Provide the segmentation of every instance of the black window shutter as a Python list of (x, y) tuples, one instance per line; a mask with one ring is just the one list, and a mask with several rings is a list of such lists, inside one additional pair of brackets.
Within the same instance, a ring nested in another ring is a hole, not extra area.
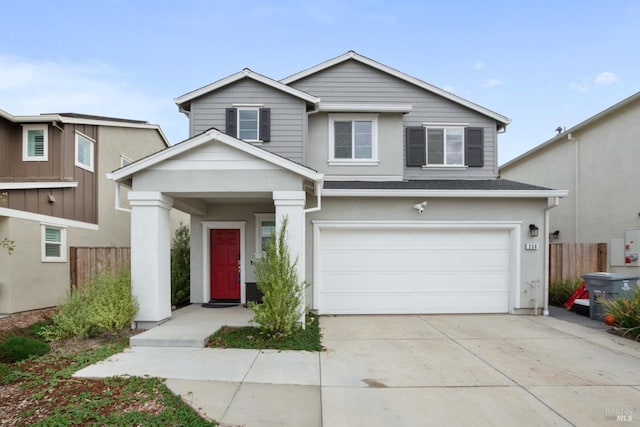
[(484, 167), (484, 128), (469, 127), (465, 129), (465, 153), (466, 165), (470, 167)]
[(264, 142), (270, 141), (270, 108), (260, 108), (259, 115), (260, 113), (260, 120), (259, 139)]
[(237, 138), (237, 108), (226, 108), (226, 134)]
[(426, 164), (426, 139), (425, 128), (421, 126), (417, 127), (406, 127), (406, 167), (420, 167)]

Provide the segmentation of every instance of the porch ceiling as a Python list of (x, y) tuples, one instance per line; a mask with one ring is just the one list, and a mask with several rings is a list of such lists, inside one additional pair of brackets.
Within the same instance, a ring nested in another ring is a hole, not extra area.
[(223, 192), (185, 193), (167, 192), (166, 195), (174, 198), (174, 207), (191, 215), (203, 215), (207, 213), (210, 205), (232, 204), (265, 203), (273, 204), (273, 196), (272, 192), (253, 192), (239, 193)]

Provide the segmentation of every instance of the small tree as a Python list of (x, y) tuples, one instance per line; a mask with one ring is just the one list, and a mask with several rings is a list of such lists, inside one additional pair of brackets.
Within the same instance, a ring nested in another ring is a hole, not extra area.
[(284, 338), (290, 336), (301, 327), (300, 320), (300, 311), (304, 288), (298, 278), (296, 266), (297, 260), (292, 261), (289, 249), (286, 242), (288, 219), (285, 217), (281, 226), (277, 233), (273, 232), (270, 240), (267, 245), (265, 256), (255, 264), (257, 285), (263, 295), (262, 304), (249, 304), (254, 311), (253, 321), (259, 324), (261, 328), (274, 337)]
[(180, 222), (180, 226), (176, 229), (172, 244), (171, 253), (171, 305), (177, 305), (189, 302), (190, 298), (190, 229), (185, 225)]

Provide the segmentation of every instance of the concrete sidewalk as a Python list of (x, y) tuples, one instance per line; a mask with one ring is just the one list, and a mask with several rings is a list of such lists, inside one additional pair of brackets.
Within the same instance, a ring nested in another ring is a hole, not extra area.
[(429, 316), (350, 316), (320, 317), (326, 351), (322, 353), (258, 350), (135, 347), (78, 372), (75, 376), (102, 377), (117, 375), (157, 376), (167, 378), (168, 387), (202, 414), (225, 425), (266, 426), (303, 426), (524, 425), (613, 425), (620, 415), (632, 418), (629, 426), (640, 422), (640, 343), (612, 335), (601, 329), (587, 327), (550, 317), (499, 315), (433, 315)]

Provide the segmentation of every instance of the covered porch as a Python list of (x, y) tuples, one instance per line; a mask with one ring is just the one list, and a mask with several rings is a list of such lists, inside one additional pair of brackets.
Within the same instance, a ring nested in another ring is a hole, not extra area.
[(213, 300), (234, 301), (244, 305), (247, 300), (246, 283), (254, 282), (253, 263), (262, 253), (261, 242), (269, 230), (280, 228), (285, 218), (288, 222), (287, 242), (293, 258), (297, 258), (298, 278), (305, 281), (305, 215), (308, 210), (307, 200), (314, 202), (322, 187), (322, 175), (310, 169), (213, 129), (200, 135), (116, 171), (109, 176), (117, 183), (132, 186), (127, 196), (131, 207), (131, 263), (132, 289), (140, 307), (134, 320), (137, 328), (152, 328), (171, 317), (171, 289), (170, 256), (171, 241), (169, 212), (174, 207), (191, 215), (191, 303), (203, 303)]

